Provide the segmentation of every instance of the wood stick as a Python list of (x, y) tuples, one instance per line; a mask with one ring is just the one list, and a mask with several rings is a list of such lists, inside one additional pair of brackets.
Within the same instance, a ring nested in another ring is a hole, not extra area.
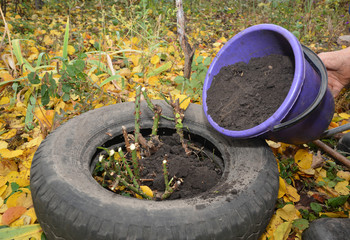
[(177, 16), (177, 30), (179, 38), (180, 45), (182, 49), (184, 52), (185, 57), (184, 72), (184, 77), (188, 79), (190, 79), (191, 75), (191, 67), (194, 54), (195, 50), (194, 48), (192, 49), (191, 45), (190, 45), (186, 36), (185, 29), (186, 29), (185, 18), (183, 8), (182, 0), (176, 0)]
[(346, 167), (350, 168), (350, 160), (345, 157), (327, 145), (321, 141), (320, 140), (316, 140), (312, 142), (316, 145), (332, 157), (337, 160), (344, 164)]

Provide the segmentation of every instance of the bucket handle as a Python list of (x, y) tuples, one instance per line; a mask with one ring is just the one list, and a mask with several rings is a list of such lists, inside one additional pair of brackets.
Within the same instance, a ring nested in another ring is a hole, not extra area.
[[(315, 110), (319, 105), (322, 101), (325, 94), (326, 94), (328, 82), (328, 78), (326, 68), (320, 58), (306, 46), (302, 45), (304, 55), (306, 59), (312, 66), (317, 72), (317, 73), (321, 75), (321, 83), (319, 91), (317, 96), (313, 102), (304, 112), (292, 119), (274, 126), (272, 131), (278, 131), (289, 127), (296, 124), (300, 121), (302, 120)], [(322, 66), (325, 70), (326, 71), (320, 71), (318, 67), (314, 64), (314, 62), (318, 62), (318, 66)]]

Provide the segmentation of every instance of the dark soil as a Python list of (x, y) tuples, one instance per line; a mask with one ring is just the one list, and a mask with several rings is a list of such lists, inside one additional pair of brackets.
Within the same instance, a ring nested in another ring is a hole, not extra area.
[[(142, 165), (141, 179), (150, 179), (153, 181), (144, 181), (141, 185), (147, 185), (154, 191), (161, 193), (165, 192), (165, 185), (162, 164), (165, 155), (167, 155), (168, 168), (169, 174), (169, 180), (173, 177), (182, 181), (182, 183), (177, 190), (176, 189), (168, 199), (190, 198), (207, 191), (219, 182), (222, 174), (222, 169), (211, 159), (203, 152), (201, 152), (187, 156), (183, 148), (182, 147), (177, 134), (173, 134), (172, 136), (161, 136), (161, 141), (163, 144), (159, 150), (149, 157), (144, 158), (140, 161), (141, 167)], [(210, 156), (213, 154), (207, 154)]]
[(220, 71), (213, 79), (211, 86), (207, 92), (207, 99), (208, 113), (217, 124), (226, 129), (238, 131), (251, 128), (263, 122), (267, 119), (277, 110), (284, 100), (288, 93), (294, 76), (294, 63), (289, 57), (280, 55), (269, 55), (269, 56), (258, 58), (252, 58), (248, 64), (241, 62), (224, 67)]

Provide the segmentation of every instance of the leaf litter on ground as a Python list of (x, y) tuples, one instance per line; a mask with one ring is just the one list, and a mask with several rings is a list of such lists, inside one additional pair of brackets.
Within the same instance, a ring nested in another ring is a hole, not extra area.
[[(238, 6), (222, 6), (222, 2), (214, 1), (212, 6), (204, 5), (199, 8), (185, 5), (188, 22), (188, 38), (196, 47), (191, 79), (183, 78), (184, 58), (176, 34), (176, 13), (170, 8), (162, 9), (167, 3), (160, 4), (158, 8), (151, 6), (145, 11), (138, 5), (107, 7), (109, 1), (92, 1), (86, 5), (76, 2), (68, 6), (64, 1), (56, 6), (45, 5), (41, 11), (24, 8), (22, 13), (15, 12), (14, 4), (9, 4), (1, 28), (6, 35), (0, 44), (1, 53), (0, 72), (0, 238), (42, 238), (42, 231), (37, 221), (31, 198), (29, 183), (31, 161), (38, 146), (49, 133), (67, 120), (88, 110), (120, 102), (135, 100), (134, 88), (137, 83), (147, 87), (151, 99), (162, 99), (161, 93), (169, 93), (182, 101), (185, 106), (190, 102), (201, 103), (201, 88), (207, 70), (213, 57), (232, 36), (251, 25), (266, 22), (282, 25), (293, 32), (301, 42), (316, 52), (345, 48), (335, 44), (334, 35), (345, 33), (348, 16), (343, 16), (346, 9), (337, 2), (338, 12), (332, 12), (333, 3), (313, 5), (309, 10), (301, 4), (296, 6), (302, 11), (295, 12), (295, 6), (289, 6), (287, 2), (272, 2), (255, 6), (242, 3)], [(312, 145), (297, 146), (267, 141), (276, 157), (280, 173), (280, 186), (275, 214), (261, 239), (301, 239), (301, 234), (313, 220), (322, 217), (347, 217), (350, 206), (348, 202), (350, 173), (348, 169), (320, 152)], [(349, 122), (347, 93), (343, 93), (336, 104), (340, 114), (335, 114), (330, 129)], [(338, 140), (331, 138), (326, 142), (334, 146)], [(60, 9), (70, 9), (68, 14)], [(79, 85), (82, 80), (86, 80), (85, 85)], [(286, 22), (291, 17), (295, 20)]]

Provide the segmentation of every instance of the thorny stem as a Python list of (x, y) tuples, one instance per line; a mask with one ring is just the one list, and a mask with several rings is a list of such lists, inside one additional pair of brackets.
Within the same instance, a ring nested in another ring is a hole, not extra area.
[(125, 143), (126, 148), (129, 153), (130, 151), (130, 144), (128, 136), (128, 133), (125, 126), (122, 126), (122, 130)]
[(161, 115), (162, 109), (159, 105), (156, 104), (154, 107), (154, 119), (153, 123), (151, 136), (156, 136), (158, 131), (159, 120)]
[(137, 152), (135, 144), (131, 144), (130, 147), (132, 158), (132, 160), (134, 171), (135, 176), (138, 180), (139, 178), (139, 166), (137, 156)]
[(165, 191), (169, 191), (170, 187), (169, 184), (168, 175), (167, 164), (166, 155), (165, 158), (162, 163), (163, 167), (163, 171), (165, 186)]
[[(125, 166), (126, 170), (128, 174), (132, 180), (134, 185), (138, 190), (139, 187), (139, 183), (138, 185), (137, 180), (131, 170), (126, 160), (123, 152), (121, 148), (119, 148), (118, 151), (123, 163)], [(131, 145), (134, 146), (134, 144)]]
[(182, 121), (184, 117), (183, 109), (180, 108), (179, 99), (176, 99), (174, 102), (171, 96), (170, 94), (171, 107), (172, 105), (175, 117), (175, 126), (177, 134), (179, 135), (182, 146), (184, 148), (186, 155), (190, 155), (191, 154), (191, 150), (189, 149), (187, 144), (184, 138), (183, 130), (183, 126)]
[(140, 105), (141, 91), (141, 87), (139, 84), (136, 88), (135, 106), (135, 144), (138, 143), (138, 137), (140, 133)]

